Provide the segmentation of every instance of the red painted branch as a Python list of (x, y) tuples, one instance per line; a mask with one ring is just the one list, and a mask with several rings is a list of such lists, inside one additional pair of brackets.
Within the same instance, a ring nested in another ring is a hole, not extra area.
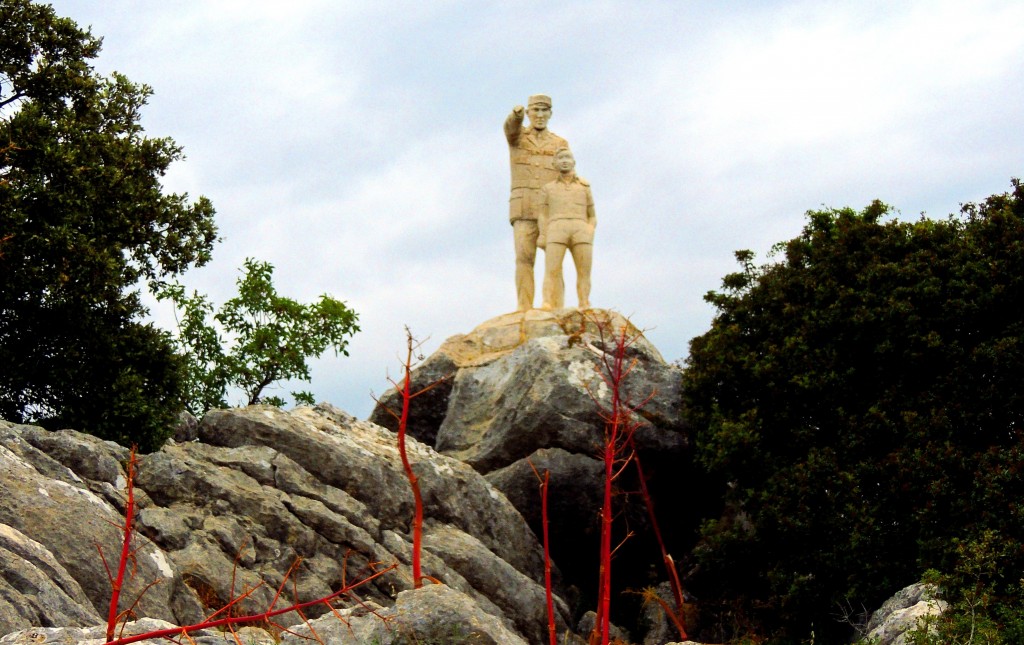
[(230, 617), (202, 622), (193, 625), (157, 630), (129, 637), (113, 640), (109, 640), (103, 645), (126, 645), (143, 640), (179, 636), (203, 629), (211, 629), (233, 625), (264, 621), (269, 623), (271, 618), (290, 612), (301, 612), (301, 610), (315, 605), (327, 603), (340, 596), (349, 593), (354, 589), (375, 579), (394, 569), (398, 565), (391, 565), (351, 585), (346, 586), (330, 595), (314, 600), (296, 604), (276, 610), (270, 609), (263, 613), (237, 617)]
[(548, 628), (550, 645), (557, 645), (557, 638), (551, 578), (551, 565), (549, 541), (548, 495), (550, 471), (545, 471), (544, 478), (541, 485), (542, 505), (542, 528), (544, 548), (545, 578), (545, 586), (548, 617)]
[(398, 447), (404, 470), (410, 483), (414, 498), (413, 542), (412, 563), (412, 572), (414, 588), (418, 588), (422, 586), (421, 559), (423, 512), (422, 498), (417, 476), (413, 471), (406, 450), (406, 431), (408, 422), (410, 403), (413, 396), (411, 392), (411, 369), (414, 346), (414, 342), (411, 333), (407, 331), (407, 357), (404, 365), (405, 375), (401, 391), (403, 405), (398, 427)]
[[(675, 613), (669, 612), (669, 616), (680, 631), (680, 636), (685, 640), (687, 636), (684, 626), (683, 602), (682, 591), (677, 569), (672, 558), (667, 551), (654, 510), (654, 505), (647, 486), (645, 474), (634, 446), (633, 451), (639, 482), (641, 494), (646, 506), (651, 523), (667, 572), (672, 590), (675, 603)], [(632, 436), (629, 442), (632, 446)]]
[(126, 485), (126, 505), (124, 519), (121, 556), (118, 565), (117, 572), (112, 582), (112, 593), (109, 607), (106, 634), (106, 641), (112, 641), (119, 615), (118, 609), (127, 563), (131, 555), (131, 541), (134, 513), (134, 479), (137, 462), (135, 449), (133, 446), (126, 469), (127, 480)]

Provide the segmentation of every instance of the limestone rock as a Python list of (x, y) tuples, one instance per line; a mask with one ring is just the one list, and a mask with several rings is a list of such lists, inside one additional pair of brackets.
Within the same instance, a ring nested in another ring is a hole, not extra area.
[[(688, 444), (679, 410), (681, 402), (681, 371), (665, 362), (658, 351), (630, 322), (619, 314), (602, 310), (545, 312), (536, 310), (497, 317), (479, 326), (472, 333), (449, 338), (412, 376), (415, 387), (427, 384), (451, 367), (455, 368), (452, 389), (436, 388), (418, 398), (416, 402), (434, 411), (425, 423), (443, 419), (436, 428), (422, 428), (412, 434), (428, 438), (436, 432), (436, 448), (444, 454), (454, 456), (485, 473), (507, 466), (541, 448), (557, 447), (575, 453), (592, 455), (600, 448), (602, 420), (598, 404), (608, 404), (608, 388), (601, 380), (599, 369), (604, 350), (611, 350), (616, 336), (623, 330), (633, 340), (627, 355), (636, 364), (625, 384), (625, 392), (636, 405), (644, 402), (638, 413), (644, 422), (636, 437), (640, 449), (681, 452)], [(395, 422), (388, 422), (384, 407), (398, 408), (397, 393), (392, 389), (383, 395), (371, 418), (394, 430)]]
[[(507, 563), (497, 558), (477, 539), (449, 525), (431, 524), (425, 532), (423, 545), (426, 550), (442, 558), (474, 587), (501, 608), (505, 615), (512, 617), (515, 627), (531, 642), (542, 642), (546, 640), (547, 613), (545, 602), (545, 590), (543, 585), (530, 579)], [(561, 605), (557, 624), (563, 632), (566, 626), (561, 617), (568, 615), (568, 609), (560, 599), (555, 600)]]
[[(593, 611), (588, 611), (581, 619), (578, 624), (577, 633), (584, 635), (590, 634), (594, 630), (596, 618), (596, 613)], [(626, 643), (630, 642), (630, 635), (628, 631), (614, 624), (610, 624), (609, 629), (609, 637), (613, 640), (618, 640)]]
[[(200, 426), (201, 445), (231, 448), (246, 445), (273, 448), (323, 483), (346, 494), (383, 525), (407, 531), (413, 514), (413, 500), (401, 464), (393, 434), (373, 424), (353, 420), (342, 426), (321, 411), (300, 408), (289, 413), (276, 408), (257, 406), (239, 410), (210, 411)], [(459, 461), (438, 455), (418, 442), (410, 441), (407, 447), (420, 483), (427, 516), (456, 526), (479, 539), (498, 556), (536, 581), (543, 580), (543, 555), (535, 537), (512, 505), (480, 476)]]
[[(435, 445), (437, 432), (447, 414), (447, 402), (453, 387), (454, 377), (459, 367), (454, 357), (442, 352), (435, 352), (414, 370), (410, 384), (410, 392), (417, 392), (428, 387), (432, 388), (430, 392), (424, 395), (418, 396), (411, 401), (406, 434), (431, 447)], [(397, 432), (398, 420), (395, 415), (400, 414), (402, 407), (401, 399), (395, 389), (391, 388), (379, 399), (368, 421)]]
[(198, 419), (187, 411), (182, 411), (179, 415), (178, 423), (174, 426), (173, 440), (180, 443), (182, 442), (193, 441), (197, 438), (198, 423)]
[[(414, 408), (409, 432), (425, 440), (433, 438), (436, 451), (471, 465), (509, 498), (537, 535), (541, 534), (539, 486), (532, 466), (551, 472), (550, 510), (553, 557), (565, 579), (563, 594), (572, 586), (592, 587), (596, 567), (598, 524), (604, 468), (598, 460), (605, 432), (602, 408), (610, 405), (610, 390), (601, 377), (602, 362), (623, 330), (631, 342), (626, 351), (633, 368), (622, 386), (627, 399), (638, 406), (635, 444), (653, 492), (663, 500), (662, 528), (665, 535), (684, 535), (664, 525), (684, 515), (671, 507), (682, 504), (681, 496), (691, 489), (685, 464), (689, 458), (689, 442), (682, 414), (682, 370), (665, 362), (656, 348), (626, 318), (609, 310), (584, 310), (531, 311), (500, 316), (482, 324), (469, 333), (448, 338), (412, 375), (413, 389), (421, 388), (448, 373), (451, 387), (435, 388), (413, 401), (429, 413), (419, 421)], [(647, 577), (652, 545), (632, 539), (617, 556), (619, 570), (635, 579), (621, 579), (624, 585), (643, 586), (650, 583)], [(639, 496), (633, 496), (622, 512), (637, 535), (647, 532), (648, 517)], [(383, 407), (400, 408), (398, 393), (391, 389), (383, 395), (371, 418), (396, 429)], [(620, 483), (625, 490), (634, 490), (636, 474), (631, 469)]]
[(924, 583), (916, 583), (905, 588), (898, 592), (873, 613), (867, 625), (867, 640), (875, 645), (907, 645), (911, 642), (909, 633), (918, 627), (921, 621), (930, 616), (936, 616), (945, 611), (948, 606), (946, 602), (936, 597), (937, 590), (934, 586)]
[[(85, 435), (67, 432), (50, 434), (39, 428), (6, 424), (0, 430), (0, 522), (40, 545), (37, 571), (54, 571), (50, 579), (77, 605), (84, 594), (96, 615), (106, 615), (111, 589), (96, 544), (103, 545), (105, 558), (115, 567), (120, 553), (121, 536), (118, 527), (122, 520), (120, 511), (107, 499), (93, 491), (106, 489), (115, 493), (115, 484), (123, 489), (125, 480), (116, 456), (126, 456), (125, 449)], [(175, 621), (198, 618), (200, 608), (190, 591), (181, 587), (179, 573), (160, 550), (145, 542), (137, 546), (135, 576), (127, 577), (122, 596), (130, 602), (141, 595), (138, 612), (152, 617)], [(70, 468), (34, 446), (35, 442), (75, 467)], [(47, 565), (44, 552), (52, 554), (62, 569)], [(143, 596), (142, 591), (150, 582), (163, 578), (167, 583), (152, 586)], [(76, 473), (75, 468), (85, 476), (92, 475), (103, 479), (88, 480)], [(14, 624), (0, 624), (0, 632), (9, 631)], [(52, 626), (57, 617), (40, 616)], [(72, 586), (61, 573), (65, 573), (78, 584)], [(78, 615), (73, 624), (81, 624), (86, 615)], [(26, 580), (25, 587), (42, 585), (41, 581), (29, 584)], [(28, 577), (29, 567), (20, 570)], [(71, 607), (62, 601), (61, 607)]]
[[(0, 638), (0, 643), (8, 643), (22, 645), (49, 644), (72, 645), (102, 645), (106, 642), (105, 633), (106, 625), (96, 625), (88, 628), (61, 627), (41, 628), (32, 628), (12, 633)], [(177, 627), (173, 623), (151, 618), (145, 618), (129, 622), (118, 628), (118, 634), (125, 638)], [(216, 630), (201, 630), (189, 633), (190, 642), (200, 645), (223, 645), (237, 642), (229, 632), (220, 632)], [(248, 627), (236, 630), (242, 642), (252, 645), (272, 645), (275, 641), (269, 633), (261, 629)], [(165, 645), (168, 641), (162, 637), (137, 641), (141, 645)]]
[(0, 524), (0, 624), (6, 625), (8, 629), (54, 624), (59, 625), (82, 626), (94, 624), (101, 620), (80, 586), (46, 547), (6, 524)]
[[(289, 411), (260, 406), (208, 413), (197, 429), (195, 442), (169, 443), (160, 451), (141, 457), (135, 491), (138, 510), (134, 523), (139, 533), (138, 571), (124, 596), (129, 604), (147, 582), (164, 580), (145, 593), (139, 614), (179, 625), (191, 624), (245, 592), (236, 612), (264, 612), (288, 575), (286, 591), (275, 607), (318, 598), (391, 564), (400, 566), (342, 599), (357, 608), (366, 603), (388, 608), (411, 585), (408, 569), (413, 501), (392, 433), (326, 405)], [(38, 630), (18, 637), (88, 640), (105, 613), (111, 589), (94, 543), (102, 544), (109, 560), (118, 558), (126, 481), (122, 463), (129, 453), (122, 447), (71, 431), (54, 432), (0, 422), (0, 603), (0, 634), (29, 626)], [(532, 641), (546, 622), (542, 550), (535, 536), (511, 503), (472, 468), (410, 439), (408, 449), (423, 491), (427, 524), (424, 573), (448, 586), (459, 600), (445, 611), (461, 613), (468, 634), (484, 623), (502, 644), (506, 634), (520, 631)], [(284, 626), (302, 622), (293, 613), (276, 619)], [(565, 624), (569, 611), (559, 598), (560, 624)], [(328, 610), (321, 605), (306, 611), (312, 619)], [(415, 626), (420, 618), (405, 611), (403, 620)], [(52, 626), (65, 627), (64, 631), (37, 631)], [(301, 566), (289, 575), (289, 568), (301, 558)]]
[[(429, 584), (419, 589), (399, 592), (393, 607), (381, 608), (371, 612), (361, 608), (341, 614), (345, 622), (333, 615), (326, 615), (305, 625), (292, 627), (293, 634), (284, 634), (281, 645), (300, 645), (308, 642), (313, 629), (322, 641), (334, 645), (361, 645), (365, 643), (378, 643), (382, 645), (396, 645), (410, 643), (457, 643), (471, 645), (526, 645), (527, 641), (506, 627), (495, 617), (480, 610), (469, 597), (444, 585)], [(529, 642), (545, 642), (538, 639)]]

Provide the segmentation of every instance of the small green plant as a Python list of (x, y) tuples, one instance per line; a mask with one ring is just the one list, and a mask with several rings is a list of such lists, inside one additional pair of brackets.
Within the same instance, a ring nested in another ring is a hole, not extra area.
[(943, 614), (926, 617), (910, 635), (912, 645), (1014, 645), (1024, 642), (1024, 579), (1018, 578), (1020, 571), (1007, 571), (1006, 564), (1012, 550), (1011, 543), (994, 530), (985, 530), (979, 537), (969, 540), (953, 540), (957, 560), (951, 573), (943, 573), (933, 570), (926, 573), (925, 580), (939, 586), (950, 605)]
[[(194, 291), (189, 297), (183, 286), (176, 282), (164, 285), (158, 293), (158, 300), (171, 300), (178, 310), (178, 333), (175, 340), (187, 363), (185, 409), (198, 417), (211, 408), (225, 407), (228, 387), (241, 388), (250, 404), (263, 403), (282, 406), (287, 402), (281, 397), (263, 395), (265, 388), (277, 382), (291, 379), (310, 380), (307, 358), (320, 356), (328, 347), (347, 356), (348, 338), (358, 331), (357, 314), (342, 302), (324, 294), (314, 304), (303, 304), (278, 294), (272, 282), (273, 266), (248, 257), (245, 261), (242, 277), (237, 280), (238, 295), (225, 303), (215, 315), (213, 305), (206, 296)], [(291, 393), (296, 403), (314, 404), (312, 393), (301, 391)]]

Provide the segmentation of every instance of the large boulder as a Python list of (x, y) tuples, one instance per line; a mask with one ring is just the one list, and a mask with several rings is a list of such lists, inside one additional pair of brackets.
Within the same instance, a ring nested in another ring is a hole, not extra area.
[[(506, 627), (492, 615), (480, 610), (470, 597), (444, 585), (427, 585), (420, 589), (400, 591), (393, 606), (386, 608), (362, 606), (338, 616), (328, 615), (304, 625), (294, 627), (281, 641), (281, 645), (305, 645), (315, 636), (322, 642), (334, 645), (362, 645), (368, 643), (383, 645), (403, 645), (411, 643), (445, 643), (473, 645), (526, 645), (527, 641)], [(546, 638), (534, 637), (529, 642), (536, 643), (546, 642)]]
[(27, 627), (50, 624), (79, 626), (94, 624), (102, 620), (81, 587), (46, 547), (6, 524), (0, 524), (0, 623), (9, 627)]
[[(15, 645), (104, 645), (108, 642), (105, 636), (106, 625), (95, 625), (91, 627), (80, 628), (72, 627), (35, 627), (10, 633), (0, 638), (0, 643)], [(169, 642), (184, 642), (196, 645), (226, 645), (241, 642), (250, 645), (274, 645), (277, 641), (268, 631), (255, 627), (236, 628), (235, 633), (213, 629), (207, 629), (190, 632), (188, 637), (170, 641), (166, 638), (161, 637), (135, 641), (140, 645), (165, 645)], [(144, 618), (134, 621), (129, 621), (118, 626), (117, 637), (128, 638), (176, 628), (175, 623), (151, 618)]]
[(908, 645), (914, 641), (910, 633), (920, 628), (927, 618), (935, 618), (948, 608), (946, 601), (939, 599), (937, 587), (926, 583), (915, 583), (899, 591), (872, 614), (865, 629), (867, 642), (877, 645)]
[[(622, 387), (626, 399), (638, 406), (637, 415), (642, 422), (635, 439), (642, 450), (682, 452), (688, 444), (681, 414), (681, 371), (665, 361), (657, 350), (629, 320), (614, 312), (602, 310), (562, 310), (554, 312), (536, 311), (508, 314), (487, 321), (468, 334), (451, 337), (413, 373), (412, 386), (415, 391), (441, 379), (453, 386), (435, 388), (414, 399), (408, 433), (435, 446), (441, 453), (459, 458), (485, 474), (531, 455), (536, 449), (556, 447), (575, 453), (595, 455), (601, 448), (602, 408), (610, 405), (610, 390), (602, 378), (603, 362), (622, 333), (630, 340), (626, 358), (634, 364)], [(398, 423), (388, 411), (401, 409), (400, 394), (392, 388), (381, 397), (369, 420), (394, 430)], [(420, 418), (418, 410), (430, 411)]]
[[(498, 316), (467, 333), (449, 338), (412, 373), (411, 388), (417, 391), (443, 379), (440, 385), (413, 399), (407, 433), (433, 445), (438, 452), (467, 463), (481, 473), (515, 505), (538, 536), (542, 534), (537, 472), (550, 471), (549, 510), (552, 553), (566, 581), (566, 596), (571, 596), (570, 587), (591, 588), (596, 580), (600, 509), (605, 468), (598, 458), (602, 448), (606, 414), (612, 403), (607, 364), (621, 338), (627, 339), (626, 359), (630, 371), (620, 386), (625, 403), (636, 407), (634, 444), (652, 494), (663, 512), (660, 520), (667, 536), (679, 538), (693, 533), (686, 507), (691, 490), (687, 428), (682, 417), (682, 376), (680, 368), (665, 361), (659, 352), (629, 320), (613, 311), (567, 309), (551, 312), (535, 310)], [(620, 497), (620, 527), (628, 526), (635, 536), (616, 556), (621, 586), (643, 586), (650, 583), (650, 561), (658, 562), (657, 547), (651, 542), (648, 516), (640, 495)], [(370, 420), (397, 431), (397, 422), (389, 410), (401, 409), (401, 395), (393, 388), (381, 396)], [(616, 490), (633, 491), (639, 486), (635, 469), (627, 469)], [(686, 547), (677, 542), (678, 554)]]
[[(342, 600), (391, 607), (396, 595), (413, 587), (409, 571), (413, 501), (392, 433), (327, 405), (290, 411), (264, 406), (209, 412), (196, 429), (196, 441), (174, 443), (141, 458), (136, 484), (137, 571), (124, 595), (130, 604), (148, 582), (163, 580), (143, 593), (139, 614), (181, 625), (195, 623), (240, 595), (235, 614), (266, 611), (280, 587), (285, 590), (275, 607), (313, 600), (394, 564), (399, 565), (371, 582), (359, 585)], [(0, 634), (24, 627), (85, 627), (103, 621), (111, 587), (95, 544), (101, 544), (109, 562), (116, 560), (120, 546), (119, 526), (124, 508), (126, 448), (71, 431), (51, 433), (35, 427), (1, 424), (0, 437), (0, 568), (5, 568), (4, 585), (0, 585)], [(505, 630), (533, 643), (544, 639), (546, 619), (543, 554), (539, 542), (513, 505), (474, 469), (410, 439), (407, 448), (422, 489), (426, 512), (423, 573), (459, 594), (459, 598)], [(556, 602), (560, 629), (568, 625), (568, 606), (559, 598)], [(303, 619), (294, 613), (274, 619), (283, 626), (299, 624)], [(321, 605), (305, 610), (310, 618), (329, 611)]]
[[(15, 556), (15, 565), (6, 557), (5, 572), (5, 602), (18, 609), (0, 612), (0, 633), (27, 626), (71, 625), (84, 626), (96, 616), (106, 616), (112, 591), (103, 558), (115, 569), (121, 552), (125, 475), (120, 463), (127, 460), (127, 450), (115, 444), (70, 431), (51, 432), (32, 426), (19, 426), (0, 421), (0, 526), (8, 537), (4, 542), (4, 551)], [(193, 592), (182, 584), (181, 573), (162, 551), (143, 539), (135, 545), (134, 558), (122, 592), (126, 607), (138, 598), (137, 611), (144, 615), (186, 624), (203, 616), (201, 605)], [(150, 583), (159, 579), (166, 582), (147, 588)], [(39, 574), (49, 578), (52, 584), (48, 587)]]

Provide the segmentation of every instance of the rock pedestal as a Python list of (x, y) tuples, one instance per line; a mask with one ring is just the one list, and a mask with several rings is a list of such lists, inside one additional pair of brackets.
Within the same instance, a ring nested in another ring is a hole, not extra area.
[[(681, 370), (665, 361), (659, 352), (628, 319), (612, 311), (568, 309), (507, 314), (487, 321), (468, 333), (449, 338), (411, 374), (414, 391), (444, 378), (443, 383), (412, 401), (408, 432), (444, 454), (471, 465), (507, 496), (537, 533), (541, 535), (540, 500), (534, 468), (551, 471), (549, 495), (552, 553), (569, 586), (577, 586), (586, 596), (597, 581), (598, 523), (603, 487), (603, 464), (598, 458), (603, 446), (605, 419), (601, 416), (610, 406), (612, 392), (602, 376), (605, 362), (624, 333), (631, 370), (622, 384), (623, 397), (636, 409), (635, 446), (655, 497), (663, 526), (683, 521), (689, 444), (682, 413)], [(649, 534), (646, 508), (639, 496), (622, 497), (620, 524), (636, 534), (616, 557), (622, 586), (644, 586), (665, 574), (650, 567), (661, 560)], [(394, 430), (398, 425), (387, 409), (400, 409), (400, 397), (394, 389), (383, 395), (369, 420)], [(637, 488), (635, 471), (629, 468), (619, 483), (621, 490), (632, 492)]]

